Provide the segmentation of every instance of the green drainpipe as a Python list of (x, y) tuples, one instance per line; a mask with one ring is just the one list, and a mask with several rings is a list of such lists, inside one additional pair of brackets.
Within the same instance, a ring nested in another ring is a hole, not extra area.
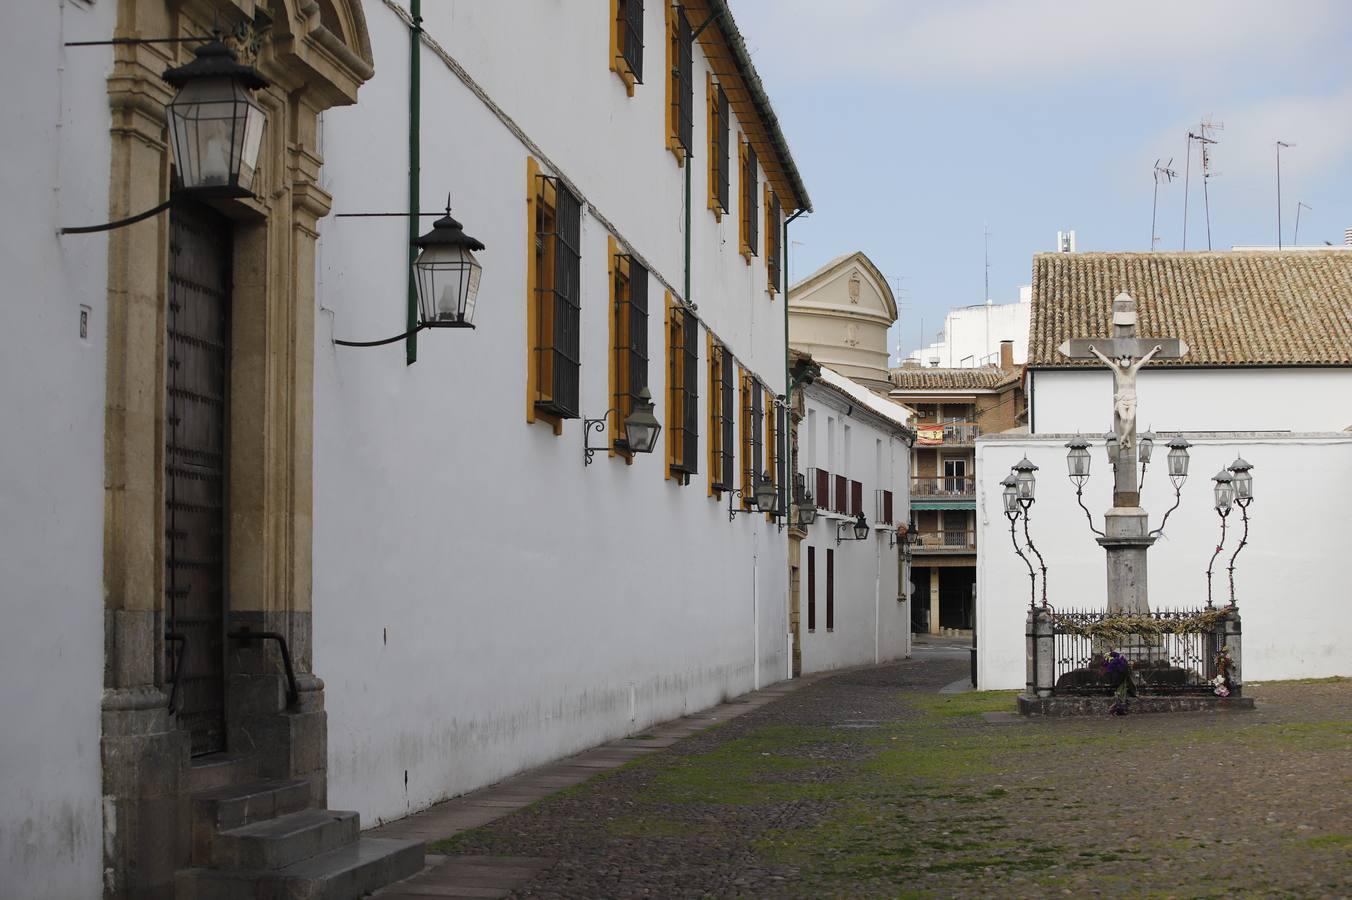
[(420, 208), (419, 204), (420, 182), (420, 57), (422, 29), (421, 0), (411, 0), (409, 116), (409, 194), (407, 292), (407, 318), (406, 363), (410, 365), (416, 362), (418, 314), (417, 289), (413, 266), (418, 251), (413, 242), (419, 237)]
[[(782, 231), (781, 256), (783, 262), (782, 270), (785, 328), (785, 372), (786, 384), (785, 403), (791, 405), (792, 393), (797, 384), (792, 380), (789, 340), (789, 252), (788, 225), (808, 210), (800, 209), (783, 222)], [(786, 408), (785, 427), (785, 470), (782, 483), (789, 486), (790, 496), (792, 491), (791, 477), (795, 470), (792, 457), (792, 443), (789, 439), (788, 434), (791, 428), (791, 409)]]

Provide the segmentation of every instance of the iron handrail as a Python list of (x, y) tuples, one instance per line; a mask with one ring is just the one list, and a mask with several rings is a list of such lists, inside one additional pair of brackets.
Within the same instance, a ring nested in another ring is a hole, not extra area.
[(167, 709), (171, 715), (176, 714), (176, 703), (179, 686), (183, 676), (183, 670), (188, 654), (189, 646), (186, 636), (178, 633), (168, 632), (163, 636), (166, 641), (179, 644), (180, 648), (179, 652), (174, 660), (172, 686), (168, 700)]
[(288, 685), (288, 706), (295, 706), (299, 700), (299, 690), (287, 642), (284, 636), (278, 632), (266, 631), (254, 631), (245, 627), (228, 633), (227, 637), (246, 645), (254, 640), (273, 640), (278, 643), (282, 658)]
[(971, 476), (949, 476), (939, 475), (917, 476), (912, 475), (912, 496), (957, 496), (966, 497), (975, 495), (975, 478)]

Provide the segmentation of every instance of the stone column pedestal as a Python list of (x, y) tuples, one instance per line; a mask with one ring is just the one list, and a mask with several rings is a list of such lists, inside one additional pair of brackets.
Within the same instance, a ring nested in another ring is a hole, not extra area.
[(1035, 647), (1034, 688), (1037, 697), (1049, 697), (1053, 695), (1055, 686), (1055, 642), (1054, 629), (1051, 612), (1046, 608), (1039, 608), (1031, 614)]
[(1105, 535), (1096, 540), (1107, 551), (1107, 608), (1110, 613), (1145, 614), (1149, 612), (1147, 589), (1147, 552), (1156, 540), (1148, 534), (1148, 515), (1141, 507), (1114, 507), (1105, 514)]

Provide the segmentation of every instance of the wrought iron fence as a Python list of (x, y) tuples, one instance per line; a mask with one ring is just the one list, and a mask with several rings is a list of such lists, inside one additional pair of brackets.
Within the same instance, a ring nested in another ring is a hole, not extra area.
[(1111, 694), (1119, 686), (1122, 676), (1109, 674), (1102, 661), (1113, 650), (1125, 656), (1129, 663), (1133, 685), (1138, 692), (1149, 694), (1211, 693), (1218, 652), (1226, 646), (1225, 620), (1208, 616), (1208, 611), (1155, 611), (1143, 616), (1124, 617), (1102, 611), (1057, 611), (1052, 616), (1054, 643), (1054, 681), (1056, 694)]

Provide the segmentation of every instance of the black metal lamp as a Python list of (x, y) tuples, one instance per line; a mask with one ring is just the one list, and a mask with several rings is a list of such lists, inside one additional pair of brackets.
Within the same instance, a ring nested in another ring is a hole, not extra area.
[(797, 523), (800, 527), (805, 529), (809, 527), (814, 523), (817, 516), (817, 510), (813, 496), (810, 492), (805, 492), (799, 501), (797, 507)]
[(778, 493), (777, 489), (768, 471), (761, 473), (754, 490), (754, 503), (761, 512), (774, 512)]
[(1191, 445), (1181, 434), (1173, 437), (1168, 443), (1169, 451), (1166, 457), (1170, 478), (1185, 479), (1188, 474), (1190, 460), (1188, 450)]
[(1233, 493), (1233, 499), (1242, 506), (1253, 500), (1251, 469), (1254, 467), (1240, 456), (1227, 468), (1232, 477)]
[(1110, 464), (1116, 467), (1119, 447), (1119, 441), (1115, 432), (1107, 432), (1104, 436), (1105, 448)]
[(196, 49), (194, 61), (165, 71), (161, 78), (179, 91), (166, 108), (170, 135), (181, 190), (201, 196), (251, 197), (266, 114), (253, 97), (253, 91), (271, 84), (251, 66), (240, 64), (235, 53), (222, 41), (214, 38)]
[(1039, 468), (1026, 457), (1017, 462), (1012, 468), (1017, 486), (1018, 500), (1025, 508), (1035, 500), (1035, 477), (1033, 473)]
[(1017, 518), (1021, 510), (1018, 502), (1018, 490), (1017, 481), (1012, 471), (1001, 483), (1003, 489), (1002, 496), (1005, 515)]
[(1076, 485), (1082, 485), (1090, 474), (1091, 458), (1088, 448), (1090, 443), (1078, 434), (1064, 445), (1069, 449), (1067, 456), (1069, 476)]
[(1138, 460), (1143, 467), (1150, 462), (1156, 437), (1154, 433), (1149, 430), (1140, 434), (1138, 438)]
[(622, 423), (625, 434), (625, 449), (637, 453), (651, 453), (655, 448), (662, 426), (655, 416), (651, 393), (645, 386), (640, 391), (630, 414)]
[(430, 231), (416, 239), (412, 244), (421, 250), (413, 265), (416, 281), (422, 327), (473, 327), (473, 318), (482, 269), (472, 252), (485, 250), (484, 243), (466, 234), (461, 223), (452, 217), (448, 199), (445, 216), (437, 220)]
[(1233, 478), (1228, 470), (1222, 469), (1212, 477), (1213, 483), (1214, 506), (1217, 512), (1224, 516), (1231, 510), (1234, 493)]
[[(852, 524), (840, 523), (837, 524), (837, 543), (847, 540), (856, 540), (861, 541), (868, 538), (870, 531), (870, 527), (865, 518), (862, 512), (857, 515), (855, 520)], [(843, 536), (843, 530), (848, 529), (853, 532), (853, 537), (847, 537)]]

